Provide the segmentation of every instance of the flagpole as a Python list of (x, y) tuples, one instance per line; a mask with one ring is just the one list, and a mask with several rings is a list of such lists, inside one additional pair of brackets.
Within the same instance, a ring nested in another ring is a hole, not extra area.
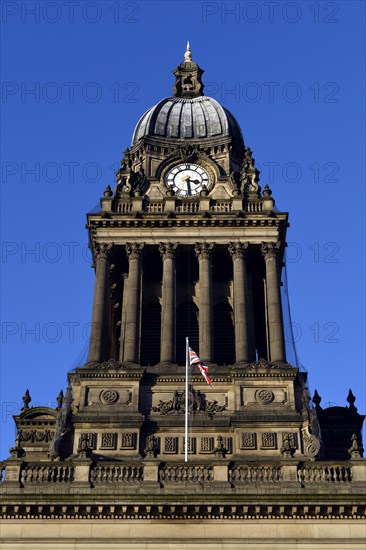
[(189, 339), (190, 338), (186, 337), (186, 368), (185, 391), (185, 462), (188, 462), (188, 375), (189, 353)]

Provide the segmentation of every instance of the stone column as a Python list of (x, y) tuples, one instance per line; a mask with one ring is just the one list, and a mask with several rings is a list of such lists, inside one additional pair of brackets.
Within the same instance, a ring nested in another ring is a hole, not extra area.
[(160, 243), (159, 249), (163, 262), (162, 302), (161, 319), (161, 344), (160, 361), (164, 362), (175, 363), (176, 320), (175, 316), (176, 310), (176, 303), (175, 254), (178, 243)]
[(141, 252), (145, 243), (126, 243), (126, 251), (128, 256), (129, 266), (127, 293), (127, 302), (125, 324), (124, 347), (124, 361), (127, 362), (137, 363), (138, 359), (139, 330), (140, 320), (140, 304), (141, 282)]
[(233, 261), (233, 279), (234, 317), (235, 337), (236, 363), (249, 362), (250, 358), (248, 330), (248, 321), (247, 286), (247, 279), (245, 255), (248, 247), (248, 243), (237, 243), (231, 242), (228, 247)]
[(121, 315), (120, 337), (119, 340), (119, 362), (123, 362), (124, 357), (125, 337), (126, 320), (127, 302), (127, 296), (128, 274), (124, 272), (122, 276), (123, 282), (122, 302)]
[(286, 361), (284, 337), (284, 331), (282, 315), (279, 272), (277, 260), (277, 256), (280, 244), (271, 242), (273, 243), (262, 243), (261, 250), (265, 261), (266, 275), (266, 287), (267, 307), (268, 327), (269, 357), (270, 361)]
[(112, 244), (100, 243), (95, 252), (95, 266), (96, 270), (94, 292), (94, 296), (91, 331), (88, 361), (97, 361), (101, 362), (107, 359), (106, 355), (107, 351), (107, 347), (109, 326), (108, 319), (109, 321), (108, 305), (110, 297), (109, 270), (109, 252), (113, 245)]
[(199, 266), (199, 355), (201, 360), (205, 362), (213, 362), (213, 311), (212, 288), (212, 277), (211, 254), (214, 245), (206, 243), (195, 243), (195, 251), (198, 258)]

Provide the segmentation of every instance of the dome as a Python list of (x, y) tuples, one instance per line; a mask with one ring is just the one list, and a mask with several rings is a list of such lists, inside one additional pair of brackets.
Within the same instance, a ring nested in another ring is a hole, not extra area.
[(238, 123), (232, 114), (223, 107), (213, 98), (201, 95), (201, 96), (191, 98), (174, 96), (163, 99), (159, 103), (148, 110), (141, 118), (135, 128), (132, 139), (132, 146), (145, 136), (186, 140), (191, 139), (199, 139), (221, 137), (233, 137), (244, 145), (242, 133)]

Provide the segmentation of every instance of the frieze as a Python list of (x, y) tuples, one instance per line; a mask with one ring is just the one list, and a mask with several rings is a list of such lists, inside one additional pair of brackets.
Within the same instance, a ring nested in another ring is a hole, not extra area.
[(31, 431), (23, 430), (19, 430), (18, 434), (19, 436), (19, 440), (25, 443), (49, 443), (53, 437), (55, 432), (48, 429), (44, 430), (29, 430)]
[[(201, 391), (192, 389), (189, 393), (188, 398), (188, 409), (190, 413), (197, 414), (202, 412), (211, 417), (220, 412), (222, 412), (227, 409), (227, 402), (223, 405), (218, 404), (217, 400), (210, 401), (206, 399), (205, 395), (200, 392)], [(185, 392), (181, 392), (175, 391), (172, 399), (165, 401), (159, 400), (158, 404), (152, 408), (153, 412), (157, 412), (162, 415), (173, 414), (184, 414), (186, 405)]]

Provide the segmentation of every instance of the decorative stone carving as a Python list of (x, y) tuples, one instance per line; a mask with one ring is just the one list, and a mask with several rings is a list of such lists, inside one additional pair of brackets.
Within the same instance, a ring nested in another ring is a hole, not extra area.
[(56, 460), (67, 457), (72, 451), (72, 440), (71, 435), (72, 431), (70, 422), (71, 412), (71, 407), (73, 399), (71, 386), (68, 386), (63, 402), (63, 407), (59, 412), (56, 421), (55, 433), (51, 442), (50, 443), (50, 454), (51, 460)]
[(205, 243), (195, 243), (195, 247), (194, 249), (199, 261), (203, 259), (210, 259), (211, 257), (212, 250), (214, 246), (214, 243), (207, 243), (203, 242)]
[(59, 394), (56, 399), (57, 404), (56, 409), (56, 411), (60, 411), (62, 407), (64, 399), (64, 397), (63, 390), (61, 389)]
[(248, 249), (249, 245), (248, 243), (236, 242), (238, 243), (232, 242), (230, 242), (228, 248), (230, 254), (234, 259), (238, 257), (242, 259), (245, 255)]
[(108, 405), (112, 405), (116, 403), (119, 399), (119, 394), (116, 390), (110, 389), (105, 389), (107, 390), (103, 390), (100, 394), (100, 400), (103, 404)]
[(214, 438), (210, 436), (204, 436), (206, 437), (201, 437), (200, 446), (200, 453), (212, 453), (213, 449), (214, 442)]
[(358, 442), (357, 435), (353, 434), (351, 439), (352, 443), (351, 447), (348, 450), (349, 455), (350, 453), (351, 459), (362, 458), (364, 449), (363, 448)]
[(241, 443), (240, 447), (243, 449), (256, 449), (256, 434), (253, 432), (242, 432), (241, 435)]
[[(211, 417), (215, 415), (216, 413), (224, 411), (227, 407), (227, 402), (223, 405), (218, 404), (217, 400), (212, 401), (208, 401), (202, 393), (198, 389), (196, 392), (193, 388), (189, 393), (188, 400), (189, 413), (197, 413), (204, 412)], [(152, 410), (161, 414), (161, 415), (172, 414), (176, 413), (181, 414), (185, 414), (185, 392), (181, 392), (175, 391), (172, 399), (165, 401), (159, 400), (159, 402)]]
[(134, 259), (138, 260), (144, 247), (144, 243), (126, 243), (126, 251), (129, 261)]
[(23, 405), (21, 409), (22, 412), (28, 409), (29, 409), (29, 404), (31, 401), (31, 399), (30, 394), (28, 389), (27, 389), (23, 397), (22, 396)]
[(224, 445), (223, 441), (223, 437), (220, 435), (218, 435), (216, 441), (216, 448), (215, 446), (214, 452), (215, 456), (224, 458), (227, 452), (227, 450)]
[(182, 145), (178, 146), (178, 152), (182, 160), (188, 162), (192, 162), (198, 159), (200, 155), (200, 153), (198, 147), (187, 142)]
[(304, 455), (309, 459), (314, 460), (322, 456), (323, 448), (322, 442), (319, 436), (310, 432), (310, 426), (309, 422), (305, 422), (302, 430), (302, 434), (304, 451)]
[(106, 432), (101, 434), (101, 441), (100, 448), (103, 449), (112, 449), (112, 450), (116, 448), (116, 444), (117, 434), (113, 432)]
[(88, 448), (94, 450), (97, 446), (97, 433), (93, 432), (85, 432), (80, 435), (79, 443), (79, 447), (81, 447), (84, 441), (87, 447)]
[(320, 405), (321, 401), (321, 397), (318, 393), (316, 389), (315, 390), (314, 395), (312, 399), (313, 402), (315, 406), (316, 410), (320, 410), (323, 408)]
[(260, 194), (259, 178), (260, 172), (255, 166), (255, 159), (253, 158), (251, 149), (247, 146), (245, 149), (245, 156), (243, 161), (243, 165), (240, 177), (242, 185), (242, 192), (245, 192), (249, 198), (259, 198)]
[(259, 360), (249, 363), (237, 364), (232, 367), (233, 371), (238, 370), (238, 371), (245, 370), (276, 369), (291, 369), (293, 368), (290, 364), (281, 362), (271, 362), (265, 359), (261, 358)]
[(79, 458), (86, 458), (90, 456), (93, 447), (90, 446), (89, 443), (91, 439), (90, 436), (95, 434), (93, 434), (84, 433), (80, 435), (78, 447), (77, 451)]
[(280, 449), (281, 454), (286, 458), (292, 458), (296, 450), (295, 446), (293, 444), (290, 436), (295, 434), (288, 433), (284, 433), (283, 436), (283, 441), (282, 445)]
[(169, 436), (165, 437), (164, 444), (164, 452), (167, 453), (176, 454), (178, 449), (178, 437)]
[(348, 394), (347, 399), (346, 399), (349, 404), (349, 409), (355, 412), (357, 412), (357, 409), (355, 405), (354, 405), (356, 398), (353, 393), (351, 389), (349, 389), (349, 393)]
[(24, 450), (21, 445), (21, 436), (18, 432), (15, 442), (14, 446), (9, 449), (10, 455), (14, 458), (20, 458), (24, 456), (26, 454)]
[(127, 369), (126, 365), (121, 362), (117, 361), (116, 360), (111, 358), (107, 361), (103, 362), (93, 361), (89, 362), (84, 365), (84, 368), (95, 369), (103, 369), (107, 370), (111, 369)]
[[(195, 454), (196, 450), (196, 437), (188, 437), (188, 443), (187, 450), (188, 454)], [(185, 447), (186, 441), (185, 437), (183, 437), (182, 453), (185, 453)]]
[(265, 405), (269, 404), (270, 403), (274, 400), (274, 394), (272, 390), (266, 389), (261, 389), (256, 391), (255, 396), (256, 401), (260, 404)]
[(108, 244), (106, 243), (101, 243), (97, 244), (94, 251), (95, 257), (95, 261), (97, 262), (100, 260), (107, 260), (109, 257), (109, 253), (113, 247), (113, 243)]
[(32, 430), (19, 430), (19, 436), (21, 441), (33, 443), (48, 443), (53, 437), (54, 433), (48, 429), (42, 430), (38, 430), (34, 429)]
[(146, 446), (144, 450), (144, 452), (147, 458), (155, 458), (158, 452), (158, 440), (153, 433), (152, 435), (148, 436), (146, 440)]
[(120, 448), (123, 449), (135, 449), (136, 447), (136, 433), (132, 432), (123, 432), (121, 435), (121, 443)]
[(262, 242), (261, 245), (261, 251), (263, 256), (266, 260), (269, 259), (276, 259), (279, 250), (281, 246), (279, 242)]
[(160, 242), (159, 245), (159, 251), (163, 261), (166, 259), (174, 259), (175, 253), (175, 251), (178, 245), (178, 243), (172, 243), (170, 242), (166, 243)]
[(276, 433), (270, 432), (264, 432), (260, 435), (262, 435), (262, 443), (261, 448), (273, 449), (277, 448), (277, 440)]

